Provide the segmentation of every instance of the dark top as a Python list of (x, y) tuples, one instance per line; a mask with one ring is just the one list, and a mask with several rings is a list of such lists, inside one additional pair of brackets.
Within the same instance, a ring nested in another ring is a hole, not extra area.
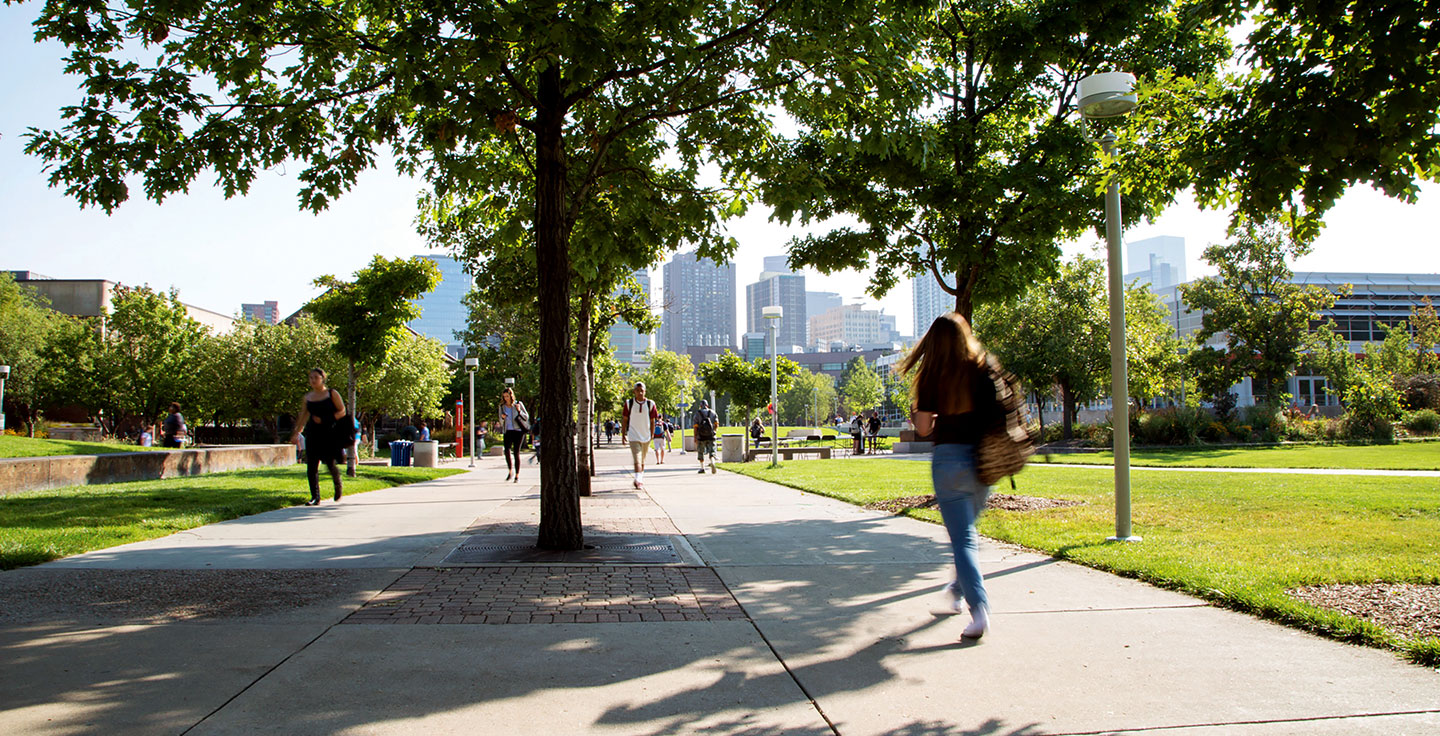
[(172, 440), (185, 428), (185, 421), (183, 417), (179, 412), (169, 414), (162, 424), (162, 434), (165, 439)]
[(306, 400), (306, 408), (310, 416), (303, 430), (306, 455), (323, 461), (339, 459), (341, 449), (337, 441), (336, 420), (334, 416), (336, 411), (331, 395), (327, 393), (324, 399), (317, 401)]
[(988, 428), (1003, 418), (996, 397), (994, 383), (984, 372), (976, 372), (970, 379), (972, 410), (961, 414), (938, 414), (939, 396), (921, 393), (917, 398), (917, 411), (928, 412), (937, 412), (936, 422), (930, 440), (936, 444), (977, 444)]

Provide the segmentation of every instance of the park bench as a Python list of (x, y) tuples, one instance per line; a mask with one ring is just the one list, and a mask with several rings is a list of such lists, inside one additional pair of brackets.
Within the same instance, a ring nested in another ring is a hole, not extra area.
[[(786, 446), (782, 445), (777, 451), (786, 460), (794, 459), (795, 455), (815, 454), (821, 459), (830, 459), (832, 455), (832, 448), (817, 446)], [(751, 448), (747, 454), (746, 461), (751, 462), (773, 453), (769, 447), (763, 448)]]

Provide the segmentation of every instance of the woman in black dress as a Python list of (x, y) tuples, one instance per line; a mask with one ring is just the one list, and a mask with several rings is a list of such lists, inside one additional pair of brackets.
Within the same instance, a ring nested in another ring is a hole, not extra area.
[(300, 434), (304, 434), (308, 482), (312, 498), (306, 505), (319, 505), (320, 499), (318, 476), (318, 465), (324, 462), (332, 478), (334, 490), (334, 500), (338, 502), (342, 497), (343, 486), (337, 462), (343, 460), (342, 449), (337, 440), (337, 421), (346, 415), (345, 406), (338, 392), (326, 386), (326, 372), (319, 368), (313, 368), (309, 373), (310, 391), (305, 394), (304, 401), (291, 442), (298, 445)]

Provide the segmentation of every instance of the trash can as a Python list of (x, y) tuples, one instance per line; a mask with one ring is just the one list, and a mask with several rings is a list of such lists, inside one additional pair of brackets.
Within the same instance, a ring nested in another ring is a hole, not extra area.
[(414, 444), (413, 463), (414, 467), (427, 467), (432, 468), (438, 466), (439, 448), (439, 441), (422, 441)]
[(402, 440), (396, 440), (389, 443), (390, 453), (390, 466), (397, 467), (410, 467), (414, 443)]
[(745, 436), (740, 434), (727, 434), (722, 436), (721, 441), (721, 461), (729, 463), (734, 462), (744, 462), (745, 458), (745, 453), (744, 444)]

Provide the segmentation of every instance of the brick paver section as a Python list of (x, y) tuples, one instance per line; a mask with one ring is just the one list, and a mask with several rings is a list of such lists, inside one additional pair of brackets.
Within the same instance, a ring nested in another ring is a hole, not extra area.
[(540, 566), (495, 566), (497, 567), (415, 568), (343, 621), (352, 624), (520, 624), (676, 621), (745, 620), (747, 616), (712, 569), (696, 567)]

